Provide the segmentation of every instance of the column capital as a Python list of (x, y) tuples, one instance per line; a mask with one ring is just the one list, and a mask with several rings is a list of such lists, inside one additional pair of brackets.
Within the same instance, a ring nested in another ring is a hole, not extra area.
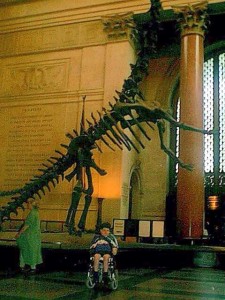
[(206, 30), (207, 17), (206, 8), (207, 10), (208, 1), (201, 1), (203, 2), (198, 2), (190, 4), (182, 5), (172, 6), (174, 13), (178, 14), (178, 21), (180, 24), (181, 30), (181, 34), (182, 36), (190, 34), (198, 34), (204, 37), (204, 34)]
[(108, 39), (112, 40), (117, 39), (129, 39), (131, 29), (135, 27), (135, 23), (133, 19), (133, 14), (131, 11), (130, 13), (118, 14), (102, 17), (102, 24), (103, 22), (105, 32), (107, 33)]

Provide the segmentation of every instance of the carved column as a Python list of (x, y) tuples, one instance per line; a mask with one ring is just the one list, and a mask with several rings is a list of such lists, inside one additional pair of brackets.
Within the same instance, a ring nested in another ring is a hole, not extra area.
[[(180, 79), (181, 122), (187, 123), (196, 127), (203, 128), (203, 74), (204, 52), (204, 39), (205, 21), (207, 2), (206, 1), (188, 5), (173, 7), (174, 11), (179, 14), (180, 18), (181, 32), (181, 56)], [(184, 161), (193, 164), (194, 168), (192, 172), (179, 168), (177, 194), (177, 217), (179, 230), (182, 238), (199, 238), (203, 235), (204, 209), (204, 181), (203, 158), (203, 135), (198, 133), (190, 132), (181, 130), (180, 133), (180, 158)]]
[[(104, 88), (105, 86), (104, 98), (107, 102), (108, 105), (108, 99), (115, 97), (115, 89), (121, 90), (122, 85), (124, 80), (130, 72), (130, 63), (133, 63), (135, 59), (135, 55), (130, 36), (132, 30), (135, 26), (133, 19), (133, 13), (124, 13), (122, 14), (117, 14), (105, 17), (102, 17), (103, 29), (105, 33), (106, 41), (106, 49), (105, 60), (106, 64), (105, 77)], [(117, 71), (120, 70), (120, 72)]]
[[(105, 58), (104, 97), (102, 106), (108, 107), (109, 99), (113, 99), (114, 96), (118, 97), (115, 91), (116, 90), (120, 91), (124, 83), (124, 79), (128, 77), (130, 73), (130, 64), (135, 62), (135, 53), (130, 38), (130, 34), (133, 27), (135, 26), (132, 13), (125, 13), (103, 17), (102, 19), (106, 42), (105, 47)], [(107, 146), (101, 145), (103, 152), (100, 158), (100, 166), (107, 166), (108, 175), (100, 178), (99, 185), (99, 194), (105, 198), (105, 202), (110, 199), (112, 206), (114, 200), (116, 205), (121, 198), (121, 184), (127, 180), (129, 175), (125, 173), (128, 167), (121, 168), (121, 161), (129, 156), (126, 152), (120, 150), (115, 147), (115, 151), (111, 151)], [(103, 210), (103, 216), (105, 213)]]

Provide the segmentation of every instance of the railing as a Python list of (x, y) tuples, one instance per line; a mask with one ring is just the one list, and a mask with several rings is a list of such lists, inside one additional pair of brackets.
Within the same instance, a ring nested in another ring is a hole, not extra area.
[(65, 227), (65, 222), (63, 221), (55, 221), (45, 220), (41, 220), (41, 231), (47, 233), (62, 233), (66, 231), (68, 230)]
[[(41, 220), (41, 232), (44, 233), (62, 233), (66, 231), (68, 230), (65, 227), (65, 222), (63, 221), (44, 220), (43, 220)], [(24, 221), (23, 219), (9, 219), (11, 220), (6, 220), (2, 225), (2, 231), (18, 231), (22, 225), (23, 225)]]

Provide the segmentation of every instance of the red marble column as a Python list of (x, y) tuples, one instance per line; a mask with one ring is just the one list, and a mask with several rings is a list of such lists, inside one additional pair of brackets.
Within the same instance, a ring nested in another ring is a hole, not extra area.
[[(189, 5), (176, 8), (175, 12), (179, 12), (181, 17), (180, 21), (181, 27), (181, 55), (180, 78), (180, 93), (181, 113), (180, 118), (181, 122), (189, 124), (203, 129), (203, 74), (204, 52), (204, 11), (206, 7), (206, 1), (193, 6)], [(203, 134), (195, 132), (180, 130), (180, 146), (179, 155), (182, 160), (193, 165), (194, 169), (191, 172), (179, 167), (177, 193), (177, 216), (179, 232), (182, 238), (199, 238), (203, 235), (204, 221), (204, 187), (203, 152)]]

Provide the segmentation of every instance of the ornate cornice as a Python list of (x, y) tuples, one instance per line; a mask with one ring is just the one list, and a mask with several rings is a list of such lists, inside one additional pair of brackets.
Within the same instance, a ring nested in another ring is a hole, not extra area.
[(108, 39), (114, 39), (129, 38), (131, 29), (135, 27), (135, 24), (133, 18), (133, 13), (129, 12), (130, 13), (121, 14), (117, 14), (105, 17), (102, 17), (102, 21), (104, 26), (104, 31), (107, 33)]
[[(99, 21), (102, 16), (127, 13), (132, 12), (136, 15), (148, 12), (150, 7), (150, 1), (148, 0), (91, 0), (91, 5), (89, 0), (68, 0), (64, 1), (38, 0), (0, 0), (1, 13), (0, 14), (0, 33), (8, 33), (18, 31), (31, 30), (43, 28), (47, 28), (64, 25), (79, 23)], [(2, 5), (4, 1), (5, 5)]]
[(206, 11), (208, 3), (207, 1), (201, 1), (203, 2), (199, 2), (191, 4), (174, 6), (172, 7), (175, 14), (178, 14), (178, 19), (181, 29), (181, 36), (194, 33), (197, 34), (204, 36), (205, 31), (207, 27), (206, 25), (207, 19), (206, 20), (207, 15)]

